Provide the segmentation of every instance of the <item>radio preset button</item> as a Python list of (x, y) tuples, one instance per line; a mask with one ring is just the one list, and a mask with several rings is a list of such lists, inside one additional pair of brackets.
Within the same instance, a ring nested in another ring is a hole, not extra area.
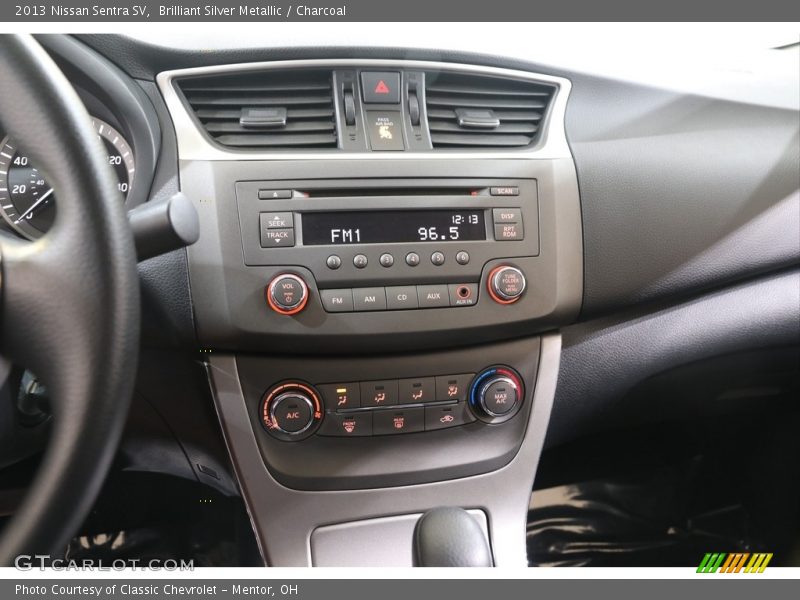
[(450, 306), (449, 294), (447, 285), (422, 285), (417, 287), (417, 294), (420, 308), (428, 308), (445, 307)]
[(465, 251), (460, 251), (456, 254), (455, 261), (460, 265), (467, 265), (470, 260), (470, 255)]
[(320, 291), (323, 307), (328, 312), (352, 312), (354, 308), (352, 289), (332, 289)]
[(381, 287), (375, 287), (373, 288), (359, 288), (353, 289), (354, 310), (358, 311), (375, 311), (386, 310), (387, 304), (385, 288)]
[(503, 223), (494, 225), (495, 241), (518, 241), (524, 239), (524, 231), (522, 223)]
[(355, 267), (361, 269), (365, 268), (368, 264), (368, 258), (363, 254), (356, 254), (353, 259), (353, 263)]
[(438, 251), (431, 254), (431, 262), (436, 266), (442, 266), (445, 262), (445, 256), (442, 252), (438, 252)]
[(411, 252), (406, 255), (405, 259), (406, 265), (414, 267), (420, 264), (420, 258), (418, 254), (414, 252)]
[(379, 261), (382, 266), (387, 268), (392, 266), (394, 263), (394, 259), (392, 255), (388, 253), (385, 253), (380, 256)]
[(326, 264), (329, 269), (335, 270), (341, 267), (342, 262), (341, 258), (337, 255), (330, 255), (326, 260)]
[(387, 309), (392, 310), (417, 309), (419, 305), (416, 286), (391, 286), (386, 288)]

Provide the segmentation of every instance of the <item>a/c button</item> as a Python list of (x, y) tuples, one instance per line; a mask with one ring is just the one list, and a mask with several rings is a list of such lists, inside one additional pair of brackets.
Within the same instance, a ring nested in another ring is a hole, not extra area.
[(414, 309), (418, 308), (418, 300), (416, 286), (393, 286), (386, 288), (387, 309), (392, 310)]

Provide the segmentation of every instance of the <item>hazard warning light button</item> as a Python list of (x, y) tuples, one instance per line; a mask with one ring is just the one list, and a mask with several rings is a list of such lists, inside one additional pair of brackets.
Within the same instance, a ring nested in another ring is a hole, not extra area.
[(400, 72), (377, 72), (369, 71), (361, 73), (363, 98), (365, 103), (396, 104), (400, 102)]

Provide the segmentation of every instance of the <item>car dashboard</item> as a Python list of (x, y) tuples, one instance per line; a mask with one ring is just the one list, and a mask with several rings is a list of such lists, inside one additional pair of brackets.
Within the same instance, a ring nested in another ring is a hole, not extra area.
[[(278, 566), (410, 565), (414, 522), (434, 506), (461, 506), (475, 517), (490, 543), (494, 565), (526, 565), (525, 521), (542, 451), (599, 428), (600, 420), (632, 418), (614, 411), (619, 398), (649, 377), (692, 360), (797, 342), (799, 239), (797, 70), (770, 91), (759, 87), (760, 70), (747, 74), (750, 95), (732, 98), (728, 83), (708, 94), (708, 82), (657, 83), (461, 50), (286, 47), (196, 49), (116, 36), (40, 36), (40, 41), (67, 73), (105, 142), (128, 210), (182, 192), (199, 214), (200, 239), (189, 247), (139, 264), (143, 301), (143, 345), (137, 396), (147, 399), (135, 411), (126, 446), (128, 468), (177, 472), (244, 500), (263, 562)], [(37, 240), (47, 231), (57, 207), (45, 179), (6, 138), (1, 155), (2, 234)], [(186, 456), (171, 468), (141, 450), (140, 416), (153, 408), (172, 429)], [(770, 297), (767, 311), (748, 299)], [(665, 402), (660, 414), (685, 410)]]

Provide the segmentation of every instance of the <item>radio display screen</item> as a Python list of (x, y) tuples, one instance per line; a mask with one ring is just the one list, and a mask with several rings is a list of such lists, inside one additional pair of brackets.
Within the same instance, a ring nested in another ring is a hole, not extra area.
[(448, 242), (486, 240), (486, 234), (483, 210), (421, 210), (417, 211), (389, 210), (390, 211), (354, 212), (307, 212), (302, 214), (302, 232), (304, 245), (339, 245), (362, 244), (416, 242)]

